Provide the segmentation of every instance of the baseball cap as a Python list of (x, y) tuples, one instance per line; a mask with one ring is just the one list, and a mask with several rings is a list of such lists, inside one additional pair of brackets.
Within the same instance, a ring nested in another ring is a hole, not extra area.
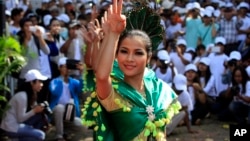
[(45, 15), (43, 18), (43, 22), (45, 26), (48, 26), (50, 21), (52, 18), (53, 17), (49, 14)]
[(65, 65), (66, 65), (67, 59), (66, 57), (61, 57), (63, 58), (60, 58), (58, 62), (58, 66)]
[(177, 46), (182, 45), (187, 46), (186, 40), (182, 39), (178, 39), (176, 44)]
[(193, 64), (189, 64), (185, 66), (185, 72), (192, 70), (196, 72), (197, 72), (197, 67)]
[(200, 63), (202, 63), (206, 65), (207, 66), (211, 65), (210, 64), (210, 59), (207, 57), (202, 57), (199, 62)]
[(70, 3), (74, 2), (71, 0), (64, 0), (64, 4)]
[(47, 77), (42, 75), (38, 70), (32, 69), (33, 70), (29, 70), (25, 75), (25, 82), (29, 82), (35, 80), (47, 80)]
[(183, 90), (187, 90), (187, 80), (185, 76), (181, 74), (178, 74), (174, 76), (173, 82), (175, 86), (176, 89), (180, 91)]
[(249, 9), (249, 4), (245, 2), (240, 2), (240, 3), (237, 7), (238, 10), (242, 8), (243, 8)]
[(215, 44), (222, 43), (224, 46), (226, 43), (226, 41), (224, 37), (216, 37), (215, 40)]
[(208, 9), (205, 9), (203, 15), (204, 18), (205, 16), (208, 17), (212, 17), (212, 11)]
[(237, 51), (232, 51), (229, 56), (229, 57), (228, 61), (234, 59), (239, 60), (237, 61), (241, 60), (241, 53)]
[(72, 20), (69, 25), (70, 28), (77, 26), (80, 26), (80, 23), (76, 20)]
[(60, 21), (61, 21), (65, 23), (69, 23), (70, 21), (70, 19), (68, 15), (63, 13), (61, 14), (56, 18)]
[(170, 58), (168, 52), (165, 50), (160, 50), (159, 52), (158, 50), (157, 57), (160, 59), (158, 60), (163, 60), (165, 63), (166, 64), (170, 62)]

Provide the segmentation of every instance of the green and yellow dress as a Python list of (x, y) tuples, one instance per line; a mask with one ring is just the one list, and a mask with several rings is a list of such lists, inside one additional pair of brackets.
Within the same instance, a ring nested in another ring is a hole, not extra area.
[(143, 79), (145, 87), (145, 94), (140, 93), (128, 84), (123, 81), (123, 75), (120, 70), (116, 62), (114, 64), (112, 75), (111, 73), (112, 78), (113, 88), (111, 94), (107, 98), (103, 100), (99, 100), (95, 91), (90, 95), (85, 103), (83, 111), (83, 123), (84, 125), (93, 127), (94, 131), (94, 139), (99, 141), (146, 141), (150, 137), (158, 141), (166, 141), (165, 132), (165, 127), (170, 121), (174, 114), (178, 112), (181, 107), (177, 100), (176, 101), (177, 96), (169, 86), (161, 80), (157, 79), (152, 71), (147, 69)]

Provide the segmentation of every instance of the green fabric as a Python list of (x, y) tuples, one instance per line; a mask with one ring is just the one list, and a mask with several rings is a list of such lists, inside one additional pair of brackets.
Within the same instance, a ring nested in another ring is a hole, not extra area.
[[(132, 87), (123, 81), (123, 74), (119, 68), (118, 63), (115, 61), (111, 75), (113, 82), (113, 86), (117, 93), (121, 95), (125, 99), (129, 101), (132, 106), (131, 111), (125, 112), (121, 109), (107, 113), (103, 107), (99, 104), (97, 108), (93, 108), (94, 103), (99, 103), (97, 98), (93, 96), (85, 105), (84, 115), (83, 120), (85, 125), (92, 126), (96, 128), (95, 133), (95, 140), (111, 141), (117, 141), (115, 140), (124, 141), (129, 141), (133, 139), (141, 133), (145, 129), (145, 125), (148, 120), (148, 114), (146, 111), (146, 107), (150, 105), (154, 106), (154, 113), (156, 116), (155, 121), (168, 116), (166, 110), (173, 101), (177, 97), (170, 87), (165, 83), (157, 78), (152, 70), (146, 69), (144, 77), (144, 81), (146, 92), (146, 99)], [(93, 116), (95, 111), (98, 111), (98, 107), (99, 109), (97, 116)], [(164, 127), (160, 130), (164, 131)], [(106, 128), (100, 128), (104, 126)]]
[[(152, 78), (144, 78), (144, 80), (146, 91), (146, 99), (132, 87), (123, 81), (118, 82), (118, 87), (119, 85), (117, 92), (123, 97), (128, 100), (133, 107), (131, 108), (131, 112), (125, 112), (121, 110), (118, 110), (111, 113), (112, 122), (114, 126), (115, 135), (116, 135), (120, 138), (117, 140), (124, 141), (128, 141), (134, 138), (141, 133), (141, 132), (145, 127), (146, 121), (147, 123), (148, 117), (147, 119), (148, 114), (146, 111), (146, 107), (151, 104), (154, 108), (154, 113), (156, 116), (156, 120), (160, 119), (167, 116), (165, 111), (164, 113), (164, 111), (172, 102), (176, 97), (175, 93), (163, 82), (160, 80)], [(132, 126), (135, 125), (137, 126)]]

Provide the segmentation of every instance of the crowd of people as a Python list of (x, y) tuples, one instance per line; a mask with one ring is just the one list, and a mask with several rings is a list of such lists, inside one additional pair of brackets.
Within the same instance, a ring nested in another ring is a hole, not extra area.
[[(22, 46), (27, 63), (18, 74), (12, 76), (17, 80), (16, 87), (16, 92), (9, 101), (10, 109), (6, 111), (6, 116), (2, 118), (1, 127), (9, 137), (25, 141), (29, 140), (36, 141), (45, 140), (45, 134), (50, 124), (55, 125), (56, 132), (55, 139), (59, 141), (64, 141), (69, 133), (82, 134), (83, 129), (88, 126), (95, 131), (94, 136), (95, 140), (145, 140), (154, 139), (160, 141), (164, 141), (178, 125), (186, 125), (189, 133), (198, 133), (192, 129), (192, 125), (200, 125), (204, 119), (212, 114), (217, 116), (218, 120), (229, 121), (234, 121), (240, 124), (250, 124), (250, 8), (249, 1), (239, 0), (202, 0), (198, 1), (164, 0), (160, 1), (150, 0), (146, 3), (159, 18), (163, 30), (162, 35), (163, 39), (156, 50), (152, 50), (152, 43), (146, 31), (135, 29), (124, 33), (126, 26), (126, 14), (132, 9), (146, 1), (122, 0), (41, 0), (41, 7), (35, 8), (29, 0), (6, 0), (6, 20), (7, 34), (15, 38)], [(95, 85), (89, 100), (83, 97), (84, 89), (87, 80), (84, 76), (89, 70), (93, 70)], [(94, 123), (87, 122), (89, 113), (96, 118)], [(89, 104), (82, 113), (81, 109), (84, 101)], [(90, 111), (99, 106), (101, 104), (101, 108), (92, 114)], [(139, 126), (130, 127), (134, 124)], [(101, 129), (104, 125), (106, 130)]]

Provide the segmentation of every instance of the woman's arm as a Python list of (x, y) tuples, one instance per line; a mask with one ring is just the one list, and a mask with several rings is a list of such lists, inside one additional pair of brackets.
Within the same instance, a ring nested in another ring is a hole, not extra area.
[(122, 8), (122, 4), (123, 0), (119, 0), (117, 3), (117, 0), (114, 0), (112, 5), (109, 7), (108, 12), (107, 21), (109, 24), (110, 30), (108, 34), (104, 36), (108, 37), (107, 45), (103, 47), (103, 49), (100, 55), (100, 60), (99, 64), (102, 64), (96, 67), (96, 74), (95, 72), (96, 80), (96, 87), (97, 93), (100, 99), (104, 99), (108, 97), (111, 92), (111, 85), (112, 87), (111, 81), (110, 74), (112, 70), (114, 60), (120, 33), (122, 33), (125, 28), (126, 22), (126, 17), (123, 15), (121, 15)]

